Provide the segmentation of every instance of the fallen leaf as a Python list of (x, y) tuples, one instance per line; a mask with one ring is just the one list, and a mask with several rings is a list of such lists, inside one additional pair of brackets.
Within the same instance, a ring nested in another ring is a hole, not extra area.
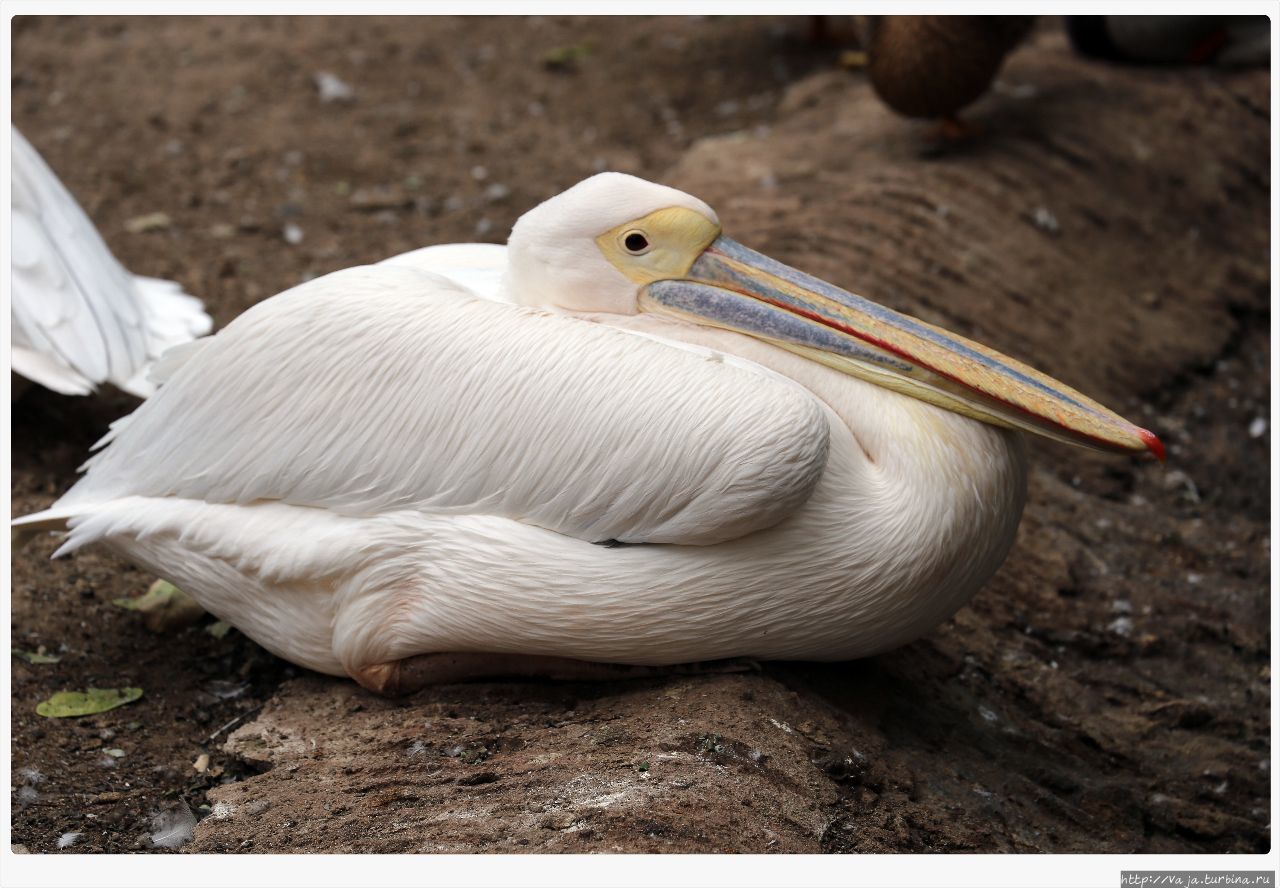
[(167, 581), (157, 580), (152, 584), (144, 595), (134, 598), (119, 598), (113, 600), (113, 604), (128, 610), (144, 613), (144, 622), (148, 629), (154, 632), (165, 632), (186, 627), (193, 624), (206, 613), (191, 597)]
[(846, 50), (840, 53), (837, 64), (841, 67), (848, 69), (862, 69), (867, 67), (869, 58), (865, 51), (855, 50)]
[(60, 657), (38, 652), (34, 652), (17, 649), (11, 649), (11, 654), (20, 658), (29, 663), (37, 665), (57, 663), (60, 662)]
[(587, 58), (593, 51), (593, 46), (589, 43), (577, 44), (557, 47), (546, 51), (543, 56), (543, 64), (551, 69), (566, 70), (574, 68), (579, 62)]
[(205, 627), (205, 631), (216, 639), (221, 639), (225, 637), (232, 627), (227, 622), (219, 620)]
[(143, 696), (143, 689), (134, 687), (101, 689), (93, 688), (82, 691), (59, 692), (54, 694), (47, 700), (37, 705), (36, 710), (39, 715), (52, 718), (76, 717), (104, 712), (137, 700)]

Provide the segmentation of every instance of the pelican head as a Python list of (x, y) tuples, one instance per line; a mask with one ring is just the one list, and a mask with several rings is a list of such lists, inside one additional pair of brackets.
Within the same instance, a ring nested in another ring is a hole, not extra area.
[(715, 212), (701, 200), (677, 190), (623, 174), (601, 172), (525, 213), (514, 226), (508, 244), (508, 281), (520, 281), (511, 298), (524, 304), (576, 313), (659, 314), (680, 322), (722, 328), (754, 337), (850, 375), (986, 423), (1023, 430), (1072, 444), (1118, 452), (1150, 452), (1163, 461), (1164, 451), (1160, 439), (1071, 388), (1022, 363), (975, 342), (887, 308), (748, 249), (724, 235)]

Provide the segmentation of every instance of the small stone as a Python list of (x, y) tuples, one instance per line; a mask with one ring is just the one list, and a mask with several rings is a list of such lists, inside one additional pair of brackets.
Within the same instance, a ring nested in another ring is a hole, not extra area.
[(166, 213), (159, 211), (131, 218), (125, 222), (125, 230), (134, 234), (166, 229), (172, 226), (171, 217)]
[(1132, 634), (1134, 627), (1133, 621), (1127, 617), (1119, 617), (1108, 624), (1108, 629), (1114, 634), (1121, 637), (1127, 637)]
[(374, 211), (392, 209), (399, 209), (412, 205), (412, 199), (401, 186), (393, 185), (377, 185), (375, 186), (358, 188), (350, 194), (349, 200), (352, 207), (359, 210)]
[(1249, 423), (1248, 432), (1250, 437), (1256, 439), (1261, 437), (1267, 432), (1268, 426), (1268, 421), (1263, 417), (1256, 417)]
[(327, 71), (321, 71), (313, 74), (313, 81), (318, 91), (320, 100), (325, 103), (340, 102), (345, 102), (353, 100), (355, 96), (355, 91), (351, 86), (336, 75)]
[(297, 245), (301, 243), (304, 238), (304, 233), (300, 226), (293, 222), (285, 223), (282, 233), (284, 240), (291, 245)]
[(1046, 207), (1041, 206), (1034, 209), (1032, 215), (1032, 221), (1040, 229), (1052, 234), (1057, 234), (1060, 230), (1060, 225), (1055, 215)]
[(210, 758), (208, 754), (201, 753), (193, 763), (193, 767), (196, 772), (203, 774), (208, 770)]

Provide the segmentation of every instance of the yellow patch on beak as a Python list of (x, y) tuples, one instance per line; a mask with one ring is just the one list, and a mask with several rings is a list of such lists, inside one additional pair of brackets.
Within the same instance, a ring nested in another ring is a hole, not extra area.
[(659, 210), (610, 230), (596, 238), (596, 243), (609, 262), (629, 279), (642, 286), (659, 280), (678, 279), (685, 277), (693, 263), (720, 234), (720, 226), (694, 210), (682, 207), (672, 207)]

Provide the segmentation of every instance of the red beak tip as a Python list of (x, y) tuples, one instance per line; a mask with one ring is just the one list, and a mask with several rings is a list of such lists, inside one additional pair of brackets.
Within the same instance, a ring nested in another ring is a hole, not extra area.
[(1139, 435), (1149, 450), (1158, 460), (1163, 465), (1166, 461), (1166, 451), (1164, 445), (1154, 433), (1144, 429), (1139, 429)]

